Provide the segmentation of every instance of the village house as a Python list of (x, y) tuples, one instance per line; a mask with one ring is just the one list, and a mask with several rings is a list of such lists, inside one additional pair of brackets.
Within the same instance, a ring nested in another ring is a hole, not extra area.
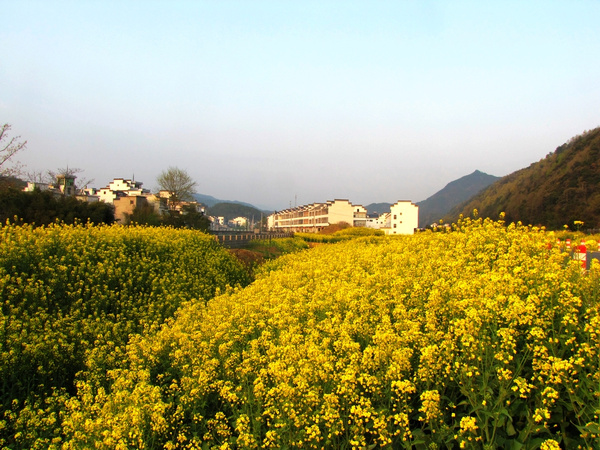
[(26, 187), (24, 187), (23, 191), (28, 192), (32, 192), (37, 189), (41, 191), (47, 191), (52, 192), (55, 197), (66, 196), (75, 196), (78, 200), (90, 203), (100, 201), (94, 189), (77, 189), (75, 183), (76, 176), (60, 174), (56, 176), (56, 181), (51, 183), (35, 182), (28, 182)]
[(248, 219), (245, 217), (237, 217), (229, 221), (230, 224), (236, 227), (246, 227), (248, 224)]
[(410, 201), (406, 200), (401, 200), (390, 206), (390, 213), (385, 213), (387, 214), (385, 226), (379, 228), (389, 235), (400, 234), (413, 234), (418, 227), (418, 206)]

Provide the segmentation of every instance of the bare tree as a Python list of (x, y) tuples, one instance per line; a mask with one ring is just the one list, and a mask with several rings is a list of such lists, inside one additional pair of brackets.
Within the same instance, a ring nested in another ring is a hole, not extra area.
[(25, 177), (26, 177), (26, 181), (34, 183), (47, 183), (48, 181), (48, 176), (42, 172), (41, 171), (37, 171), (33, 170), (35, 171), (30, 171), (26, 172)]
[(192, 194), (194, 194), (197, 183), (188, 175), (186, 171), (175, 167), (169, 167), (169, 169), (161, 173), (157, 179), (160, 189), (170, 192), (170, 201), (173, 203), (184, 201), (192, 200), (193, 198)]
[[(9, 139), (8, 134), (11, 128), (11, 124), (4, 124), (0, 129), (0, 176), (13, 176), (20, 173), (20, 168), (19, 164), (11, 168), (4, 167), (4, 164), (8, 162), (14, 155), (26, 147), (27, 141), (19, 142), (20, 136), (16, 136)], [(8, 140), (7, 143), (3, 141)]]

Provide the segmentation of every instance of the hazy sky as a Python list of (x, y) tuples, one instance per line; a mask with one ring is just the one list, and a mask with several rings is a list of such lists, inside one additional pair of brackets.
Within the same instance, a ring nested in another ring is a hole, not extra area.
[(198, 192), (224, 199), (239, 200), (275, 209), (342, 197), (360, 204), (426, 199), (452, 181), (478, 169), (501, 177), (537, 161), (573, 136), (600, 125), (600, 1), (294, 1), (290, 0), (134, 1), (52, 1), (0, 0), (0, 123), (12, 123), (12, 132), (28, 140), (28, 149), (19, 157), (30, 172), (70, 166), (84, 169), (81, 177), (94, 180), (93, 187), (104, 187), (115, 177), (132, 178), (155, 190), (158, 173), (170, 165), (185, 169), (198, 183)]

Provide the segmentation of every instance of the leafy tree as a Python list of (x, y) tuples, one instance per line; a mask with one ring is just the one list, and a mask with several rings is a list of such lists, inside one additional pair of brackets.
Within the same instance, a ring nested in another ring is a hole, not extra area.
[(14, 155), (22, 150), (26, 148), (27, 141), (19, 142), (20, 136), (16, 136), (10, 139), (8, 137), (8, 133), (11, 129), (11, 125), (5, 124), (0, 127), (0, 176), (12, 176), (20, 172), (18, 167), (9, 168), (5, 167), (5, 163), (12, 159)]
[(104, 223), (109, 224), (114, 222), (114, 211), (113, 206), (103, 202), (90, 203), (79, 201), (75, 197), (65, 196), (57, 197), (51, 192), (37, 189), (32, 192), (25, 192), (11, 188), (0, 192), (0, 222), (4, 223), (7, 220), (14, 221), (16, 217), (19, 222), (34, 224), (38, 226), (51, 224), (57, 220), (69, 224), (77, 222), (99, 224)]
[(189, 228), (204, 231), (208, 231), (210, 227), (210, 220), (202, 213), (197, 211), (195, 207), (191, 205), (184, 205), (181, 211), (169, 210), (162, 218), (162, 222), (164, 225), (171, 226), (175, 228)]
[(170, 167), (167, 170), (162, 172), (157, 179), (157, 181), (161, 190), (165, 190), (170, 192), (170, 204), (172, 205), (178, 202), (194, 200), (192, 194), (194, 194), (197, 184), (186, 171), (175, 167)]
[(210, 227), (210, 220), (202, 212), (198, 212), (196, 208), (192, 205), (184, 205), (181, 211), (175, 210), (170, 210), (161, 215), (156, 213), (152, 207), (148, 205), (135, 208), (132, 214), (127, 217), (125, 222), (127, 225), (170, 226), (174, 228), (185, 228), (194, 229), (207, 232)]
[(125, 225), (136, 225), (159, 226), (162, 224), (162, 219), (160, 215), (156, 213), (153, 207), (147, 204), (135, 208), (131, 215), (127, 215), (125, 221)]
[(202, 212), (198, 212), (194, 206), (190, 205), (183, 206), (182, 214), (180, 215), (183, 225), (183, 227), (195, 229), (203, 231), (208, 231), (210, 227), (210, 220)]

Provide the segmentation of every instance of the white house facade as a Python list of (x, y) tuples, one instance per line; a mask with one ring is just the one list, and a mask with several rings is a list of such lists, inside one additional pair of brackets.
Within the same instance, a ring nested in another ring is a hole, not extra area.
[(398, 201), (390, 207), (390, 211), (386, 226), (382, 228), (385, 233), (390, 235), (401, 234), (406, 235), (413, 234), (418, 227), (418, 206), (410, 201), (406, 200), (402, 201)]
[(320, 231), (324, 228), (334, 224), (347, 223), (352, 226), (362, 227), (366, 226), (367, 216), (367, 211), (362, 205), (354, 205), (346, 199), (337, 199), (323, 203), (315, 203), (288, 209), (271, 214), (267, 219), (267, 223), (269, 230), (273, 230), (295, 232), (316, 232)]

